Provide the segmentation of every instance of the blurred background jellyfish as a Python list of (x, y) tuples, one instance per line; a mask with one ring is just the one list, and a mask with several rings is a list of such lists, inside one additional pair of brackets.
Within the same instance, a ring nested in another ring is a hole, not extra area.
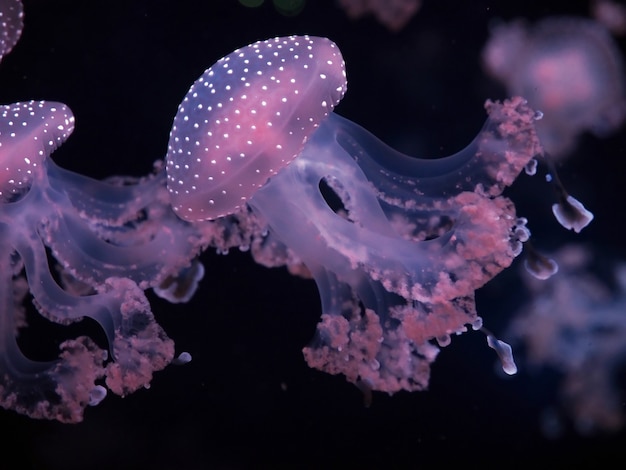
[(593, 17), (608, 30), (614, 35), (619, 36), (626, 34), (626, 5), (617, 1), (609, 0), (593, 0), (591, 3), (591, 12)]
[(392, 31), (397, 32), (401, 30), (411, 19), (420, 8), (422, 0), (339, 0), (339, 3), (346, 13), (351, 19), (357, 19), (363, 16), (372, 15), (382, 24)]
[(623, 386), (626, 373), (626, 263), (612, 261), (613, 269), (607, 277), (606, 262), (598, 262), (595, 251), (583, 245), (567, 245), (553, 255), (561, 267), (558, 274), (543, 282), (524, 275), (531, 298), (530, 302), (520, 308), (510, 325), (506, 337), (513, 342), (514, 349), (525, 352), (521, 357), (524, 368), (532, 373), (544, 369), (558, 374), (560, 400), (551, 404), (544, 415), (543, 430), (549, 437), (556, 437), (566, 429), (568, 422), (572, 422), (578, 433), (585, 434), (616, 431), (623, 427), (626, 417)]
[(570, 17), (549, 17), (531, 25), (520, 19), (507, 24), (498, 24), (491, 30), (491, 37), (483, 50), (483, 63), (488, 73), (505, 85), (509, 94), (524, 96), (532, 107), (542, 112), (544, 116), (537, 128), (546, 152), (556, 158), (566, 156), (575, 146), (578, 136), (584, 132), (590, 132), (599, 137), (604, 137), (620, 128), (626, 115), (626, 102), (623, 63), (620, 53), (608, 31), (600, 24), (590, 19)]

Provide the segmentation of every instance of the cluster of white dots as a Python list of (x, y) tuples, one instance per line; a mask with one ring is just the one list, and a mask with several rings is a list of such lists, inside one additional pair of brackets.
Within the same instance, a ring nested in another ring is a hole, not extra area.
[(15, 45), (21, 35), (23, 24), (23, 7), (20, 0), (4, 0), (2, 3), (2, 7), (0, 10), (0, 60), (4, 55), (8, 54)]
[(0, 199), (5, 199), (29, 187), (37, 171), (44, 159), (48, 156), (69, 137), (74, 127), (74, 118), (70, 110), (64, 104), (41, 101), (30, 101), (1, 106), (0, 111)]
[[(192, 213), (209, 211), (218, 198), (236, 200), (239, 206), (260, 186), (295, 157), (308, 136), (339, 101), (345, 92), (345, 71), (341, 54), (332, 42), (324, 38), (290, 36), (258, 42), (235, 51), (217, 62), (196, 81), (179, 107), (170, 136), (167, 162), (168, 188), (173, 197), (173, 208), (179, 213), (184, 210), (190, 218), (203, 217)], [(329, 75), (337, 84), (331, 92), (325, 91), (328, 86), (320, 83), (329, 81)], [(254, 159), (261, 153), (271, 154), (271, 163)], [(194, 203), (199, 195), (207, 195), (201, 204)], [(211, 190), (217, 185), (221, 186), (218, 192)], [(316, 105), (310, 101), (320, 98)]]

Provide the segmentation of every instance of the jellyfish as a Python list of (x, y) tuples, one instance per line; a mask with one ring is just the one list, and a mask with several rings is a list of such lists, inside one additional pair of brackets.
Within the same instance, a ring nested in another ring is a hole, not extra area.
[(340, 0), (339, 4), (350, 18), (355, 19), (359, 18), (368, 14), (372, 14), (378, 21), (392, 31), (397, 32), (403, 29), (421, 7), (422, 2), (419, 0), (393, 0), (389, 1), (371, 0)]
[(531, 27), (522, 21), (499, 25), (493, 29), (490, 39), (484, 49), (483, 60), (488, 73), (505, 85), (509, 94), (524, 96), (532, 107), (542, 112), (544, 117), (537, 125), (537, 130), (546, 151), (554, 158), (566, 156), (575, 146), (578, 136), (584, 132), (590, 132), (599, 137), (607, 136), (621, 126), (626, 115), (626, 93), (624, 87), (624, 74), (621, 56), (612, 38), (602, 25), (588, 19), (568, 17), (545, 18)]
[[(173, 359), (174, 345), (154, 319), (144, 292), (148, 287), (182, 283), (195, 252), (193, 233), (169, 208), (163, 170), (140, 179), (116, 178), (109, 181), (98, 181), (59, 168), (49, 156), (69, 137), (74, 128), (74, 115), (63, 103), (33, 101), (1, 106), (0, 118), (0, 242), (2, 246), (0, 264), (1, 333), (0, 352), (0, 405), (37, 418), (48, 418), (66, 422), (81, 421), (84, 407), (104, 398), (105, 387), (119, 395), (126, 395), (148, 384), (154, 371), (162, 369)], [(46, 362), (32, 361), (24, 355), (16, 342), (20, 328), (26, 326), (24, 301), (28, 294), (41, 315), (56, 323), (67, 324), (88, 317), (99, 323), (106, 334), (110, 347), (108, 352), (86, 336), (64, 341), (58, 359)]]
[(626, 421), (620, 387), (620, 374), (623, 370), (626, 356), (626, 264), (621, 260), (612, 260), (613, 270), (599, 269), (603, 259), (596, 250), (584, 245), (572, 244), (563, 247), (552, 255), (561, 267), (559, 275), (542, 282), (527, 276), (522, 277), (530, 293), (530, 300), (516, 312), (506, 334), (516, 349), (524, 349), (526, 370), (533, 372), (549, 370), (557, 376), (560, 397), (558, 409), (546, 413), (552, 419), (544, 424), (544, 432), (552, 436), (570, 422), (578, 433), (585, 435), (618, 431)]
[[(273, 266), (284, 264), (315, 279), (321, 297), (322, 314), (315, 338), (303, 351), (309, 365), (332, 374), (342, 374), (351, 382), (367, 388), (392, 393), (401, 390), (424, 390), (428, 385), (430, 366), (440, 349), (451, 342), (451, 336), (483, 327), (475, 308), (474, 292), (511, 263), (528, 237), (525, 219), (516, 217), (513, 203), (500, 194), (542, 150), (534, 129), (536, 115), (523, 98), (485, 104), (490, 118), (474, 141), (463, 151), (444, 159), (416, 159), (394, 151), (364, 129), (332, 111), (347, 90), (344, 62), (335, 44), (325, 38), (292, 36), (254, 43), (221, 59), (192, 85), (174, 119), (167, 155), (168, 188), (175, 213), (194, 224), (228, 215), (253, 218), (260, 231), (252, 235), (252, 254), (259, 263)], [(487, 341), (500, 355), (506, 370), (515, 373), (509, 348), (490, 334)]]

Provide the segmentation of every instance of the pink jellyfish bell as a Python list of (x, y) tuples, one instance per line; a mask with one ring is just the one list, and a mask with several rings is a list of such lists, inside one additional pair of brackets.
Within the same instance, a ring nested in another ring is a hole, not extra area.
[(175, 117), (169, 140), (167, 158), (167, 184), (172, 206), (178, 216), (187, 221), (214, 219), (235, 212), (271, 177), (292, 161), (300, 152), (311, 135), (342, 98), (346, 90), (346, 77), (343, 58), (337, 46), (325, 37), (291, 36), (257, 42), (235, 51), (220, 60), (207, 70), (192, 86), (181, 104)]
[(0, 106), (0, 203), (11, 201), (26, 191), (30, 186), (35, 178), (43, 171), (42, 166), (44, 160), (69, 137), (74, 128), (74, 117), (70, 109), (65, 104), (46, 101), (29, 101)]

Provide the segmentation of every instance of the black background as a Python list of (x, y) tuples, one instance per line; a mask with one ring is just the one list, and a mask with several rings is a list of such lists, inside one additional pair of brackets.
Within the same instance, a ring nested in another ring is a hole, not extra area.
[[(528, 373), (520, 356), (521, 373), (513, 378), (503, 377), (481, 334), (459, 336), (441, 353), (433, 368), (429, 392), (375, 395), (372, 407), (365, 409), (359, 390), (342, 379), (307, 368), (300, 352), (313, 333), (321, 308), (314, 283), (291, 277), (282, 269), (269, 270), (254, 264), (245, 252), (221, 256), (209, 252), (202, 257), (208, 271), (199, 292), (189, 304), (173, 306), (151, 296), (156, 317), (177, 344), (177, 351), (191, 351), (194, 361), (183, 367), (170, 367), (155, 377), (151, 388), (122, 399), (110, 396), (99, 406), (87, 410), (84, 423), (73, 425), (36, 421), (1, 410), (0, 468), (85, 469), (114, 468), (245, 468), (286, 466), (296, 468), (416, 468), (454, 464), (497, 468), (519, 468), (534, 464), (595, 466), (619, 459), (612, 467), (622, 467), (625, 433), (580, 437), (567, 427), (561, 439), (545, 439), (541, 433), (541, 412), (557, 402), (558, 375)], [(403, 31), (394, 34), (371, 18), (353, 21), (332, 0), (309, 0), (303, 11), (292, 18), (279, 14), (269, 1), (257, 10), (243, 7), (235, 0), (25, 0), (25, 33), (15, 49), (0, 65), (0, 102), (7, 103), (38, 98), (66, 102), (76, 115), (76, 132), (53, 156), (60, 165), (97, 178), (120, 174), (140, 175), (149, 172), (154, 160), (165, 156), (169, 129), (178, 104), (193, 81), (213, 62), (240, 46), (269, 37), (293, 34), (326, 35), (338, 44), (347, 63), (348, 93), (336, 112), (357, 122), (397, 149), (419, 156), (445, 156), (461, 149), (477, 134), (485, 118), (483, 103), (488, 98), (504, 98), (505, 90), (485, 75), (479, 59), (493, 21), (521, 17), (533, 20), (552, 15), (588, 15), (588, 2), (561, 2), (428, 0)], [(623, 241), (626, 140), (623, 132), (601, 141), (585, 135), (571, 158), (562, 163), (561, 176), (570, 190), (596, 214), (596, 220), (578, 237), (560, 228), (550, 215), (550, 189), (524, 175), (510, 192), (521, 215), (528, 215), (536, 244), (548, 250), (578, 240), (598, 246), (603, 256), (626, 259)], [(514, 266), (477, 293), (478, 310), (492, 330), (501, 334), (512, 314), (528, 299)]]

